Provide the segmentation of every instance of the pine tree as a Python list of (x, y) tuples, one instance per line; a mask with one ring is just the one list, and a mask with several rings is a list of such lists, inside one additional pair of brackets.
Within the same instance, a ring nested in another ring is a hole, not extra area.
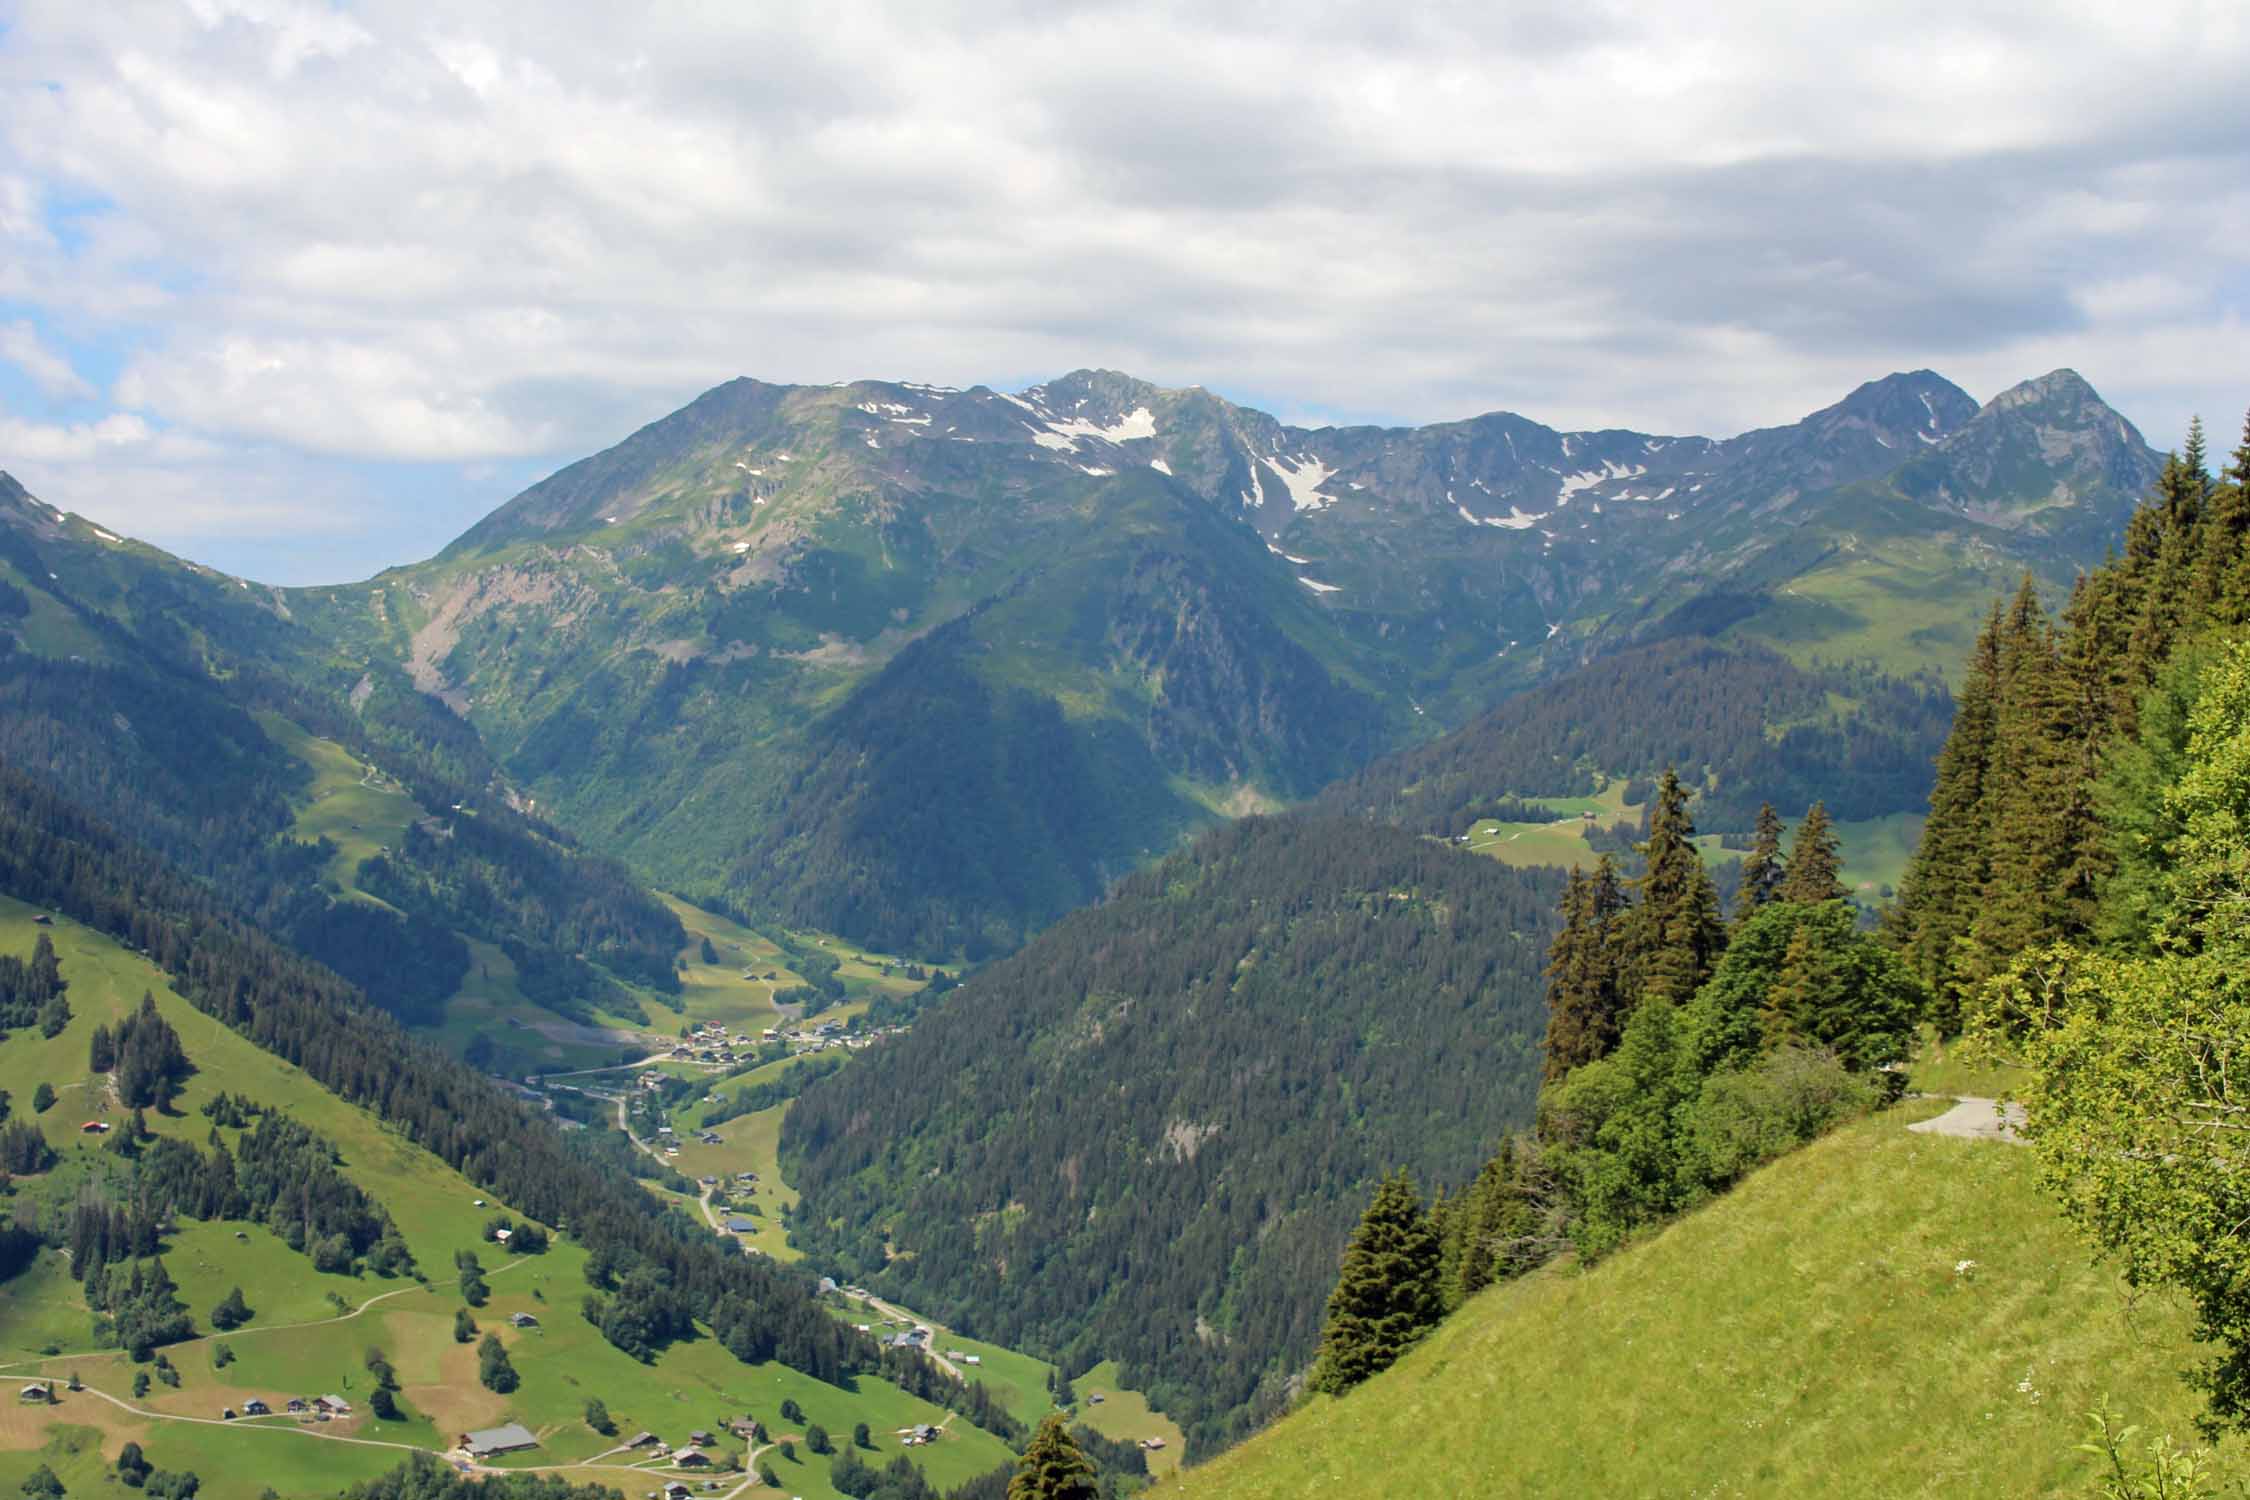
[(1707, 977), (1726, 941), (1716, 888), (1692, 840), (1695, 829), (1687, 808), (1687, 794), (1673, 769), (1667, 768), (1660, 783), (1646, 841), (1639, 848), (1647, 863), (1643, 875), (1634, 883), (1638, 899), (1619, 924), (1623, 951), (1620, 965), (1628, 1010), (1650, 999), (1685, 1000)]
[(1459, 1305), (1459, 1268), (1464, 1250), (1467, 1225), (1466, 1200), (1451, 1198), (1441, 1184), (1428, 1210), (1429, 1224), (1439, 1243), (1438, 1283), (1442, 1312), (1449, 1314)]
[(2072, 844), (2084, 831), (2071, 809), (2086, 792), (2081, 722), (2057, 649), (2055, 634), (2027, 575), (2002, 629), (1992, 771), (1985, 790), (1984, 811), (1990, 830), (1990, 864), (1955, 979), (1974, 984), (1993, 976), (2026, 947), (2071, 935), (2076, 928), (2065, 886), (2078, 854)]
[(222, 1331), (231, 1330), (250, 1320), (252, 1314), (244, 1299), (241, 1288), (237, 1285), (210, 1311), (209, 1319), (213, 1326)]
[(1509, 1242), (1522, 1230), (1525, 1211), (1516, 1177), (1516, 1145), (1512, 1138), (1503, 1140), (1499, 1151), (1486, 1162), (1458, 1210), (1462, 1244), (1455, 1270), (1454, 1302), (1456, 1306), (1514, 1271), (1516, 1258)]
[(2246, 415), (2241, 443), (2234, 452), (2223, 489), (2225, 499), (2214, 501), (2214, 512), (2206, 543), (2207, 564), (2214, 577), (2209, 589), (2212, 615), (2219, 624), (2237, 626), (2250, 622), (2250, 415)]
[(1006, 1490), (1007, 1500), (1100, 1500), (1095, 1469), (1071, 1438), (1060, 1414), (1051, 1413), (1042, 1421), (1026, 1447)]
[(1574, 869), (1568, 876), (1562, 906), (1562, 926), (1550, 949), (1547, 993), (1550, 1016), (1545, 1042), (1544, 1078), (1550, 1082), (1612, 1050), (1621, 1032), (1626, 1004), (1618, 970), (1618, 924), (1627, 904), (1613, 859), (1604, 854), (1590, 877)]
[(1935, 996), (1933, 1020), (1946, 1035), (1959, 1030), (1962, 997), (1954, 979), (1956, 947), (1969, 931), (1989, 868), (1989, 824), (1985, 815), (1985, 789), (1992, 763), (2002, 614), (1996, 604), (1972, 651), (1957, 698), (1954, 724), (1938, 759), (1925, 831), (1904, 877), (1892, 927), (1915, 970)]
[(1389, 1366), (1442, 1315), (1443, 1303), (1438, 1284), (1440, 1246), (1409, 1175), (1402, 1168), (1381, 1182), (1345, 1252), (1337, 1284), (1328, 1302), (1327, 1321), (1311, 1380), (1314, 1389), (1338, 1395)]
[(1816, 800), (1807, 812), (1793, 839), (1787, 870), (1779, 889), (1779, 899), (1805, 904), (1844, 899), (1849, 894), (1840, 877), (1841, 865), (1840, 846), (1822, 801)]
[(1783, 826), (1771, 802), (1761, 804), (1756, 820), (1752, 847), (1742, 864), (1735, 916), (1737, 924), (1763, 905), (1777, 898), (1786, 871), (1781, 842)]

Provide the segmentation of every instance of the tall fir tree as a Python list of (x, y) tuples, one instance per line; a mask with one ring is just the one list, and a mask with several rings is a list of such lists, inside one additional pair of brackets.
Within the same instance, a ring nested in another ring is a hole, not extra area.
[(1043, 1419), (1027, 1445), (1005, 1490), (1007, 1500), (1100, 1500), (1100, 1489), (1095, 1469), (1071, 1437), (1061, 1413), (1051, 1413)]
[(1628, 906), (1613, 858), (1604, 853), (1590, 876), (1574, 869), (1568, 877), (1561, 908), (1562, 924), (1550, 948), (1547, 995), (1550, 1015), (1544, 1047), (1544, 1078), (1550, 1082), (1567, 1074), (1572, 1068), (1606, 1055), (1618, 1043), (1628, 1002), (1619, 975), (1620, 923)]
[(1954, 724), (1938, 759), (1925, 830), (1902, 881), (1892, 929), (1919, 977), (1933, 991), (1933, 1020), (1947, 1035), (1959, 1030), (1963, 999), (1955, 977), (1956, 949), (1968, 933), (1990, 867), (1990, 827), (1986, 817), (1985, 794), (1994, 751), (2002, 614), (1996, 604), (1973, 648), (1957, 698)]
[(1508, 1137), (1494, 1156), (1487, 1161), (1456, 1212), (1462, 1244), (1455, 1265), (1456, 1286), (1451, 1300), (1456, 1306), (1498, 1281), (1507, 1279), (1523, 1271), (1529, 1253), (1521, 1247), (1531, 1230), (1532, 1212), (1519, 1176), (1518, 1142)]
[(1674, 769), (1668, 767), (1660, 782), (1646, 840), (1639, 848), (1645, 859), (1644, 874), (1633, 883), (1638, 898), (1619, 923), (1623, 951), (1621, 965), (1628, 1010), (1650, 999), (1683, 1002), (1707, 978), (1726, 941), (1716, 888), (1695, 845), (1687, 794)]
[(1793, 839), (1785, 875), (1778, 890), (1779, 899), (1804, 904), (1845, 899), (1849, 894), (1841, 879), (1840, 843), (1822, 801), (1817, 800), (1810, 806)]
[(2028, 574), (2008, 612), (2002, 635), (1993, 771), (1983, 804), (1990, 831), (1991, 862), (1956, 978), (1974, 986), (1998, 973), (2020, 951), (2035, 944), (2072, 935), (2075, 929), (2064, 883), (2076, 861), (2071, 810), (2083, 762), (2077, 739), (2083, 731), (2051, 626)]
[(1409, 1174), (1403, 1168), (1386, 1178), (1378, 1187), (1343, 1256), (1338, 1281), (1327, 1305), (1327, 1320), (1311, 1379), (1313, 1389), (1339, 1395), (1389, 1366), (1443, 1314), (1444, 1301), (1438, 1284), (1441, 1247)]
[(1427, 1215), (1431, 1229), (1439, 1243), (1438, 1285), (1442, 1314), (1449, 1314), (1459, 1306), (1459, 1274), (1468, 1224), (1467, 1199), (1451, 1197), (1441, 1184), (1432, 1200)]
[(2198, 589), (2209, 619), (2223, 627), (2238, 627), (2250, 623), (2250, 415), (2246, 415), (2243, 433), (2221, 485), (2214, 495)]
[(1778, 897), (1787, 869), (1782, 852), (1783, 825), (1771, 802), (1761, 803), (1756, 819), (1752, 847), (1742, 864), (1736, 901), (1735, 920), (1738, 924), (1764, 905)]

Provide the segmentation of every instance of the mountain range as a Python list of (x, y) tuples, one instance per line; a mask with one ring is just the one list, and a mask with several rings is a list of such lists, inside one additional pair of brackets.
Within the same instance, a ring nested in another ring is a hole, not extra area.
[(890, 950), (981, 955), (1003, 950), (1212, 819), (1297, 801), (1376, 757), (1461, 725), (1498, 700), (1619, 648), (1684, 634), (1772, 647), (1807, 665), (1867, 662), (1892, 675), (1952, 670), (1987, 599), (2027, 568), (2056, 587), (2097, 558), (2159, 465), (2142, 438), (2073, 372), (2057, 370), (1981, 405), (1929, 371), (1884, 377), (1796, 423), (1726, 439), (1553, 429), (1508, 413), (1419, 428), (1297, 428), (1199, 389), (1167, 390), (1113, 372), (1081, 371), (1019, 393), (878, 382), (799, 388), (739, 379), (517, 495), (431, 560), (359, 584), (266, 595), (328, 650), (393, 666), (465, 717), (523, 797), (652, 879), (708, 902), (830, 928)]

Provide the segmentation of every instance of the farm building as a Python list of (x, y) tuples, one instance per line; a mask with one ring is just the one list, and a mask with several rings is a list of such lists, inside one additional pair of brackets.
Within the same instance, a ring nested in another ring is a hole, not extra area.
[(539, 1445), (531, 1432), (518, 1423), (509, 1423), (499, 1427), (469, 1432), (461, 1437), (460, 1446), (472, 1456), (477, 1458), (529, 1449)]

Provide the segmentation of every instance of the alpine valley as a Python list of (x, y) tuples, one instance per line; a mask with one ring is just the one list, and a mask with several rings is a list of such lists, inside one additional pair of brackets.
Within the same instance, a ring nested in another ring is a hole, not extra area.
[[(1697, 1470), (1723, 1493), (2042, 1493), (2092, 1472), (2074, 1446), (2096, 1373), (2162, 1423), (2200, 1411), (2165, 1361), (2192, 1325), (2170, 1300), (2133, 1323), (2043, 1193), (2048, 1156), (1906, 1133), (1898, 1085), (1980, 1099), (2027, 1075), (1957, 1043), (2018, 952), (2092, 935), (2104, 880), (2131, 877), (2134, 942), (2177, 931), (2164, 859), (2088, 831), (2128, 803), (2151, 839), (2202, 826), (2149, 789), (2208, 750), (2196, 685), (2243, 616), (2229, 570), (2250, 525), (2250, 446), (2213, 480), (2199, 444), (2168, 460), (2067, 369), (1978, 401), (1931, 371), (1884, 376), (1793, 424), (1724, 438), (1555, 429), (1507, 412), (1419, 428), (1296, 428), (1212, 394), (1086, 369), (1022, 391), (733, 381), (510, 499), (429, 560), (344, 586), (280, 588), (171, 556), (0, 480), (0, 1168), (0, 1361), (23, 1385), (0, 1430), (0, 1486), (177, 1494), (572, 1500), (663, 1492), (999, 1500), (1014, 1474), (1084, 1464), (1088, 1492), (1635, 1493)], [(1765, 1387), (1694, 1352), (1729, 1338), (1794, 1392), (1698, 1430), (1666, 1404), (1709, 1383)], [(2062, 1395), (2007, 1411), (1964, 1374), (1915, 1382), (1971, 1339)], [(1843, 1481), (1769, 1434), (1859, 1421), (1879, 1384), (1864, 1467)], [(1574, 1438), (1607, 1394), (1667, 1425), (1589, 1461)], [(1920, 1485), (1887, 1486), (1875, 1456), (1904, 1450)]]

